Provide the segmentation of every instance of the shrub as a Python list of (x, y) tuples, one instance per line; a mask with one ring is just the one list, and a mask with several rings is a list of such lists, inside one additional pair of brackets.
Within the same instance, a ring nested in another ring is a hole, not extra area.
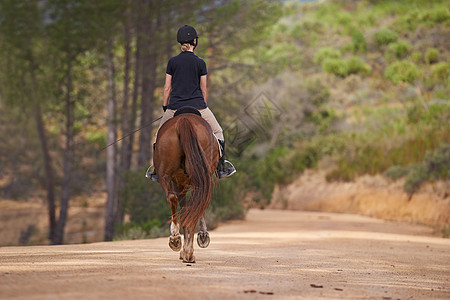
[(398, 84), (400, 82), (404, 82), (411, 83), (421, 75), (419, 68), (412, 62), (405, 60), (395, 62), (387, 67), (385, 71), (385, 77), (391, 80), (394, 84)]
[(323, 63), (324, 61), (325, 60), (329, 58), (336, 59), (337, 59), (341, 57), (341, 55), (340, 51), (330, 47), (322, 47), (324, 48), (320, 48), (314, 56), (314, 63), (319, 65)]
[(106, 146), (106, 137), (105, 132), (98, 132), (88, 131), (85, 136), (85, 139), (89, 142), (96, 145), (97, 146), (102, 148)]
[(396, 33), (393, 31), (389, 29), (381, 29), (374, 33), (373, 38), (374, 41), (376, 45), (380, 47), (381, 46), (388, 45), (396, 41), (398, 37)]
[(393, 57), (398, 58), (404, 58), (409, 52), (412, 48), (412, 46), (409, 42), (405, 41), (397, 41), (399, 42), (391, 43), (388, 47), (388, 48), (386, 52), (386, 60), (391, 61)]
[(371, 67), (362, 60), (361, 58), (357, 57), (350, 57), (347, 61), (346, 59), (347, 67), (347, 75), (359, 73), (360, 74), (367, 75), (371, 73)]
[(349, 75), (358, 73), (364, 75), (368, 75), (371, 71), (371, 67), (367, 64), (361, 59), (357, 57), (351, 57), (347, 60), (339, 59), (335, 59), (329, 58), (325, 60), (322, 65), (323, 70), (327, 72), (335, 75), (341, 77), (345, 77)]
[(416, 63), (420, 63), (422, 60), (422, 53), (418, 51), (414, 51), (411, 55), (411, 60)]
[(428, 48), (425, 54), (425, 62), (428, 64), (432, 64), (438, 62), (439, 54), (439, 50), (435, 48)]
[(322, 66), (323, 70), (326, 72), (333, 74), (337, 76), (343, 77), (347, 76), (348, 68), (347, 64), (344, 60), (337, 58), (327, 58), (323, 61)]
[(392, 166), (384, 172), (384, 176), (393, 180), (396, 180), (403, 177), (407, 176), (410, 172), (410, 167), (406, 166)]
[(434, 25), (434, 23), (442, 23), (448, 21), (450, 18), (450, 13), (446, 7), (440, 6), (442, 7), (437, 7), (433, 9), (424, 11), (420, 14), (419, 19), (422, 22), (429, 23), (429, 25)]
[(450, 63), (442, 62), (434, 65), (431, 69), (431, 76), (434, 81), (444, 81), (444, 82), (449, 79), (450, 73)]
[(448, 180), (450, 177), (450, 144), (443, 144), (432, 152), (428, 152), (425, 157), (424, 162), (415, 166), (415, 167), (407, 179), (404, 186), (404, 190), (410, 195), (417, 191), (424, 182), (428, 180)]
[(352, 41), (351, 46), (352, 44), (352, 49), (354, 53), (362, 52), (366, 52), (367, 48), (367, 44), (366, 40), (364, 36), (360, 30), (354, 29), (356, 30), (353, 30), (351, 35)]

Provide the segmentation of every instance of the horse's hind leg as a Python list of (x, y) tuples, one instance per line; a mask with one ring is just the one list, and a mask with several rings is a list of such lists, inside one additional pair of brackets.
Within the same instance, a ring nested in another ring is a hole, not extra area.
[(166, 198), (171, 210), (172, 219), (170, 228), (171, 234), (169, 238), (169, 246), (172, 250), (177, 252), (181, 250), (182, 244), (181, 235), (179, 234), (180, 226), (178, 222), (176, 212), (178, 204), (178, 199), (177, 195), (173, 191), (171, 185), (170, 180), (168, 176), (164, 176), (160, 181), (162, 187), (166, 194)]
[(182, 259), (184, 263), (195, 263), (195, 258), (193, 252), (194, 254), (193, 241), (195, 228), (196, 227), (192, 228), (183, 227), (185, 231), (185, 238), (183, 246), (183, 249), (180, 254), (180, 259)]
[(170, 225), (171, 235), (169, 239), (169, 246), (172, 250), (177, 252), (181, 250), (182, 245), (181, 236), (179, 232), (180, 228), (180, 226), (178, 222), (176, 214), (177, 204), (177, 196), (173, 193), (169, 193), (168, 198), (169, 203), (171, 208), (172, 218), (171, 227)]
[(199, 231), (197, 235), (197, 242), (199, 246), (199, 247), (204, 248), (208, 247), (210, 243), (210, 239), (208, 231), (207, 232), (206, 222), (203, 215), (200, 219), (199, 222)]

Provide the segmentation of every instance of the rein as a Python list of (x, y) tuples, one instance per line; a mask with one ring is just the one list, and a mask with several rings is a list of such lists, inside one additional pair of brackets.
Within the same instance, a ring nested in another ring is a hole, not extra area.
[(100, 151), (102, 151), (111, 146), (132, 135), (137, 132), (151, 125), (155, 122), (161, 119), (162, 119), (163, 116), (161, 116), (159, 117), (151, 122), (151, 123), (145, 125), (137, 129), (132, 131), (126, 135), (110, 144), (101, 149)]

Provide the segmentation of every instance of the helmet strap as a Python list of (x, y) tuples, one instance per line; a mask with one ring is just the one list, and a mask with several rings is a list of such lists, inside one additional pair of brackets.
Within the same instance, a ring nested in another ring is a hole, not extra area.
[(198, 36), (196, 39), (196, 43), (194, 43), (194, 40), (190, 41), (189, 43), (194, 46), (194, 51), (198, 44)]

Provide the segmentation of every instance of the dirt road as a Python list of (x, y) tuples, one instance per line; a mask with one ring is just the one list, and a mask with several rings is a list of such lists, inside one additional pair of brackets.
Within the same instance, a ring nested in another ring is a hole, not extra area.
[(127, 241), (78, 245), (22, 247), (0, 247), (0, 299), (345, 299), (450, 299), (450, 240), (432, 236), (431, 229), (425, 227), (382, 221), (354, 215), (266, 210), (250, 210), (246, 221), (238, 221), (226, 224), (211, 232), (211, 245), (205, 249), (195, 248), (196, 264), (183, 264), (178, 258), (178, 254), (169, 249), (166, 238), (151, 240)]

